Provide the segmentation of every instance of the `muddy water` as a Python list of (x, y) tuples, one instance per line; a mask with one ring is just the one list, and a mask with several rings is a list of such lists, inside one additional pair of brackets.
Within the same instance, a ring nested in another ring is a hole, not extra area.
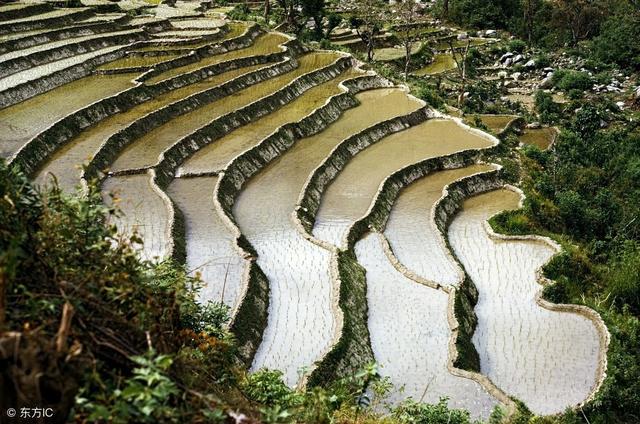
[(356, 70), (349, 70), (330, 81), (313, 88), (304, 93), (294, 101), (283, 107), (276, 112), (266, 116), (253, 123), (243, 126), (199, 151), (185, 162), (184, 166), (180, 169), (179, 173), (194, 173), (220, 171), (233, 157), (257, 144), (281, 126), (287, 123), (299, 121), (325, 103), (328, 98), (343, 91), (338, 83), (362, 74)]
[(9, 157), (19, 150), (26, 142), (65, 116), (105, 97), (111, 96), (132, 86), (132, 80), (139, 74), (123, 74), (111, 76), (89, 76), (61, 86), (50, 91), (43, 95), (37, 96), (12, 106), (0, 110), (0, 156)]
[(425, 75), (433, 75), (445, 72), (456, 68), (456, 62), (451, 54), (435, 54), (433, 62), (427, 66), (415, 72), (415, 74), (420, 76)]
[(482, 373), (487, 375), (497, 386), (525, 402), (535, 414), (549, 414), (561, 412), (566, 408), (582, 401), (587, 397), (595, 383), (599, 348), (598, 334), (592, 322), (580, 315), (549, 311), (538, 306), (534, 299), (541, 287), (536, 281), (534, 272), (555, 253), (548, 245), (533, 241), (493, 241), (488, 235), (483, 225), (484, 221), (501, 210), (518, 208), (519, 195), (508, 190), (499, 190), (471, 198), (464, 202), (463, 209), (453, 221), (449, 231), (450, 243), (479, 290), (479, 301), (475, 308), (478, 318), (478, 324), (473, 340), (480, 355)]
[(554, 128), (541, 128), (537, 129), (526, 129), (523, 133), (519, 138), (520, 142), (529, 145), (533, 145), (537, 147), (542, 150), (548, 149), (555, 139), (557, 135), (557, 130)]
[(484, 125), (489, 128), (492, 132), (497, 133), (503, 131), (510, 122), (514, 120), (518, 116), (510, 115), (471, 115), (469, 121), (472, 122), (475, 116), (478, 116)]
[(493, 145), (490, 140), (469, 131), (450, 120), (434, 119), (387, 137), (356, 155), (346, 166), (324, 193), (315, 224), (314, 233), (317, 237), (339, 246), (349, 226), (356, 220), (365, 214), (381, 183), (388, 175), (401, 168), (424, 159), (450, 154), (462, 150), (487, 147)]
[(169, 213), (166, 205), (158, 193), (152, 189), (150, 176), (146, 173), (138, 175), (111, 177), (105, 180), (102, 187), (104, 201), (108, 204), (113, 204), (109, 194), (113, 193), (116, 197), (116, 203), (123, 215), (114, 220), (120, 234), (129, 235), (136, 233), (144, 239), (144, 245), (140, 249), (142, 257), (147, 260), (154, 260), (161, 259), (172, 252), (167, 251)]
[(63, 189), (70, 189), (79, 183), (80, 173), (79, 166), (92, 158), (106, 139), (136, 120), (157, 109), (203, 90), (217, 86), (244, 73), (258, 68), (260, 66), (240, 69), (221, 74), (202, 81), (167, 93), (133, 108), (128, 111), (111, 116), (101, 121), (97, 124), (87, 129), (71, 140), (53, 154), (51, 158), (39, 172), (37, 180), (42, 183), (49, 172), (56, 175), (60, 184)]
[(247, 57), (261, 55), (265, 55), (282, 51), (281, 45), (289, 39), (282, 34), (276, 33), (268, 33), (261, 36), (250, 46), (246, 48), (235, 50), (225, 53), (203, 58), (200, 61), (168, 70), (146, 81), (147, 84), (153, 84), (171, 77), (194, 71), (201, 68), (230, 60)]
[(187, 269), (194, 273), (199, 273), (205, 285), (201, 293), (201, 300), (205, 302), (209, 300), (216, 302), (223, 301), (232, 308), (236, 307), (241, 291), (241, 285), (244, 263), (234, 246), (235, 241), (233, 236), (218, 215), (213, 205), (213, 193), (218, 177), (201, 177), (197, 178), (178, 178), (171, 183), (167, 191), (168, 195), (172, 198), (184, 215), (186, 232)]
[(416, 283), (397, 271), (388, 260), (382, 248), (380, 239), (374, 234), (370, 234), (356, 244), (356, 252), (359, 262), (366, 270), (367, 283), (368, 321), (372, 346), (376, 360), (381, 366), (381, 374), (390, 378), (395, 387), (389, 400), (395, 403), (408, 397), (436, 404), (441, 397), (448, 396), (451, 407), (468, 409), (474, 418), (486, 419), (497, 402), (481, 385), (472, 380), (454, 376), (447, 370), (448, 356), (448, 345), (451, 335), (447, 319), (448, 296), (445, 292)]
[(440, 232), (433, 221), (431, 213), (433, 207), (441, 197), (445, 187), (456, 180), (474, 174), (495, 169), (488, 165), (473, 165), (468, 167), (437, 172), (429, 175), (411, 184), (401, 192), (392, 210), (385, 230), (385, 234), (398, 260), (411, 271), (425, 279), (443, 285), (457, 286), (462, 276), (460, 267), (456, 264), (445, 246)]
[(137, 168), (154, 165), (159, 161), (159, 155), (177, 141), (221, 116), (234, 111), (277, 91), (298, 77), (319, 68), (327, 66), (336, 60), (338, 56), (332, 53), (310, 53), (299, 59), (299, 66), (292, 71), (252, 86), (224, 98), (203, 106), (183, 115), (176, 117), (166, 124), (152, 130), (128, 146), (113, 164), (113, 169), (117, 170)]
[(191, 43), (177, 45), (155, 46), (143, 47), (135, 50), (137, 51), (168, 51), (177, 49), (194, 48), (192, 49), (209, 45), (213, 45), (221, 43), (223, 41), (237, 37), (243, 34), (247, 27), (244, 23), (229, 23), (229, 31), (220, 38), (213, 40), (199, 41)]
[(158, 64), (178, 57), (180, 55), (173, 54), (169, 55), (147, 56), (133, 56), (121, 58), (98, 67), (97, 70), (109, 70), (140, 67), (151, 67)]
[[(236, 202), (234, 213), (241, 230), (256, 249), (259, 255), (258, 262), (268, 277), (270, 284), (269, 322), (253, 364), (253, 370), (265, 367), (283, 370), (288, 384), (295, 384), (298, 379), (297, 370), (304, 366), (310, 366), (322, 356), (330, 346), (336, 331), (332, 306), (332, 283), (329, 271), (330, 253), (304, 239), (293, 225), (291, 216), (301, 190), (308, 175), (337, 144), (345, 138), (380, 121), (415, 110), (421, 106), (399, 89), (381, 89), (358, 94), (361, 105), (345, 112), (339, 120), (317, 135), (299, 141), (286, 153), (267, 167), (248, 183)], [(386, 105), (380, 108), (381, 101)]]

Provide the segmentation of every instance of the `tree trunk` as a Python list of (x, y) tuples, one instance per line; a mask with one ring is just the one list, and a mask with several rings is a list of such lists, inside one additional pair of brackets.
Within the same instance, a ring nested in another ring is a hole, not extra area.
[(374, 38), (373, 34), (370, 34), (368, 39), (367, 46), (367, 57), (369, 62), (373, 61), (374, 55)]
[(268, 24), (269, 21), (270, 9), (270, 0), (265, 0), (264, 3), (264, 16), (265, 20)]
[(408, 77), (408, 73), (410, 65), (411, 60), (411, 56), (412, 44), (410, 41), (405, 41), (405, 51), (406, 57), (405, 55), (404, 74), (405, 83)]
[(446, 19), (448, 18), (449, 12), (449, 0), (443, 0), (443, 18)]

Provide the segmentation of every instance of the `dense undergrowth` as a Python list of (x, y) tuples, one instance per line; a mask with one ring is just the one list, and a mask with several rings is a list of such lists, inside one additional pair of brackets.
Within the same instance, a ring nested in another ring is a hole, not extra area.
[[(492, 219), (493, 227), (500, 231), (515, 234), (539, 233), (557, 239), (565, 249), (545, 267), (546, 275), (557, 282), (544, 290), (545, 297), (553, 302), (584, 304), (598, 311), (604, 319), (611, 334), (606, 381), (594, 399), (583, 410), (590, 423), (631, 423), (640, 421), (640, 364), (638, 360), (640, 349), (640, 197), (640, 129), (636, 120), (605, 100), (578, 100), (566, 105), (555, 104), (548, 96), (540, 95), (537, 99), (538, 113), (563, 129), (552, 150), (542, 151), (530, 145), (523, 149), (521, 157), (523, 179), (521, 184), (527, 197), (522, 210), (502, 213)], [(574, 422), (568, 416), (564, 422)]]
[[(156, 264), (140, 260), (137, 248), (143, 241), (136, 236), (126, 238), (118, 235), (111, 221), (120, 212), (104, 205), (99, 190), (93, 185), (85, 195), (65, 195), (56, 187), (40, 192), (18, 171), (0, 161), (0, 276), (1, 286), (0, 357), (0, 398), (3, 408), (50, 407), (55, 410), (54, 422), (163, 422), (294, 423), (436, 423), (465, 424), (471, 422), (468, 412), (448, 409), (446, 398), (434, 406), (409, 399), (396, 407), (384, 406), (383, 401), (391, 386), (388, 380), (381, 378), (374, 364), (364, 366), (360, 371), (324, 385), (301, 389), (292, 389), (285, 385), (280, 372), (265, 370), (249, 375), (246, 366), (239, 358), (235, 338), (227, 329), (228, 308), (216, 303), (200, 304), (197, 299), (201, 281), (189, 276), (183, 267), (170, 261)], [(496, 410), (493, 423), (502, 415)]]

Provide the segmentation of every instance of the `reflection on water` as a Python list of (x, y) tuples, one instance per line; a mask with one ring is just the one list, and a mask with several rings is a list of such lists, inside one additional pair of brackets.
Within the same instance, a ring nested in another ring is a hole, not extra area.
[(450, 244), (479, 290), (479, 301), (475, 308), (478, 318), (478, 325), (473, 339), (481, 359), (481, 371), (506, 392), (524, 401), (533, 412), (544, 415), (557, 413), (586, 399), (596, 382), (599, 341), (596, 328), (591, 321), (580, 315), (546, 310), (537, 305), (534, 298), (541, 287), (535, 279), (535, 271), (552, 257), (554, 252), (547, 244), (535, 241), (497, 241), (490, 239), (484, 227), (484, 221), (497, 212), (517, 208), (520, 196), (512, 191), (498, 190), (471, 198), (464, 203), (463, 209), (453, 221), (449, 231)]

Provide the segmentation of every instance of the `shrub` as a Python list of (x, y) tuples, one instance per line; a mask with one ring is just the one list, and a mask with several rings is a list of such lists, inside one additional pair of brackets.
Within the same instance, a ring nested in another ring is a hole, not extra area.
[(554, 102), (551, 94), (541, 90), (536, 92), (535, 99), (535, 109), (539, 116), (542, 123), (549, 124), (555, 123), (559, 120), (560, 116), (561, 108), (560, 104)]
[(522, 40), (518, 39), (514, 39), (510, 41), (509, 40), (508, 49), (511, 52), (519, 53), (523, 53), (526, 50), (527, 46), (526, 42)]
[(591, 88), (592, 84), (592, 78), (585, 72), (571, 70), (559, 69), (553, 73), (552, 81), (557, 88), (566, 91), (574, 89), (581, 90), (587, 90)]

